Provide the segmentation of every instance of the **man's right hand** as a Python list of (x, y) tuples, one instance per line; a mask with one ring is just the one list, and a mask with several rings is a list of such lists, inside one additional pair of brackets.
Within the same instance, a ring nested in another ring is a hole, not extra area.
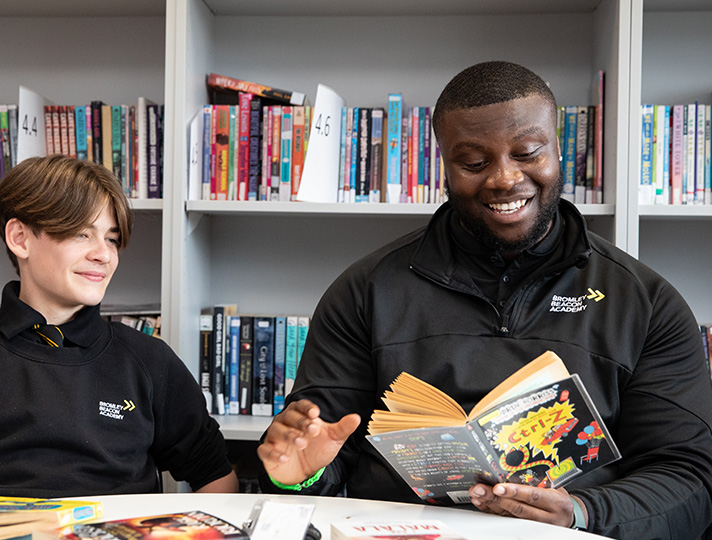
[(360, 423), (360, 416), (356, 414), (348, 414), (335, 423), (328, 423), (319, 418), (320, 412), (318, 406), (308, 400), (301, 400), (290, 404), (275, 417), (268, 429), (263, 443), (258, 447), (257, 452), (271, 478), (283, 484), (292, 485), (302, 482), (333, 461), (348, 437), (353, 433)]

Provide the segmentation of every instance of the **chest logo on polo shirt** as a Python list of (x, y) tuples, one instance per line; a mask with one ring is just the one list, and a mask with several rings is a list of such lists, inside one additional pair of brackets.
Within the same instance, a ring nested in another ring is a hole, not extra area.
[(124, 404), (120, 404), (99, 400), (99, 407), (98, 411), (100, 415), (119, 420), (123, 420), (126, 412), (127, 413), (135, 409), (135, 405), (132, 400), (124, 400)]
[(574, 313), (585, 311), (588, 305), (588, 301), (592, 301), (597, 303), (606, 297), (600, 290), (596, 289), (588, 288), (586, 294), (575, 296), (553, 295), (551, 301), (549, 312)]

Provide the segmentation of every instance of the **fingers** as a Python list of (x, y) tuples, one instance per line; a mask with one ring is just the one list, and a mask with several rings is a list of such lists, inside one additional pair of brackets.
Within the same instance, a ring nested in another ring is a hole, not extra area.
[(361, 420), (358, 414), (353, 413), (345, 416), (335, 424), (331, 425), (331, 435), (334, 440), (341, 441), (345, 441), (356, 429), (359, 425)]
[(515, 484), (499, 484), (492, 486), (478, 484), (470, 488), (471, 501), (475, 506), (483, 511), (500, 515), (505, 515), (568, 527), (572, 523), (573, 505), (567, 492), (562, 489), (555, 490)]

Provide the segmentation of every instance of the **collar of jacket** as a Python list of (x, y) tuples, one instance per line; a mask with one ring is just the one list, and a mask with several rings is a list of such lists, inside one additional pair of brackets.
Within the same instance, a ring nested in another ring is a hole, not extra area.
[[(453, 210), (449, 202), (445, 202), (438, 209), (430, 220), (410, 260), (410, 267), (421, 275), (447, 287), (469, 293), (473, 292), (473, 282), (466, 269), (457, 263), (454, 253), (455, 248), (450, 229), (450, 216)], [(558, 262), (547, 268), (546, 273), (553, 273), (574, 266), (581, 268), (586, 266), (592, 251), (590, 239), (585, 219), (572, 202), (561, 199), (559, 205), (559, 216), (563, 221), (565, 228), (562, 242), (565, 242), (564, 256)]]

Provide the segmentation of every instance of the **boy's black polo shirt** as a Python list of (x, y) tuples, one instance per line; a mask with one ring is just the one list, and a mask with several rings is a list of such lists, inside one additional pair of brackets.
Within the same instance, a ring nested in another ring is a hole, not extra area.
[(60, 327), (73, 346), (54, 348), (22, 336), (35, 323), (44, 323), (44, 317), (18, 299), (19, 282), (11, 282), (4, 288), (0, 308), (0, 372), (3, 376), (0, 386), (0, 495), (39, 497), (59, 497), (156, 491), (158, 470), (170, 470), (175, 479), (188, 481), (194, 490), (229, 473), (232, 468), (226, 457), (224, 441), (217, 424), (207, 413), (202, 392), (186, 367), (164, 342), (118, 323), (109, 323), (101, 319), (98, 306), (84, 308), (74, 320)]

